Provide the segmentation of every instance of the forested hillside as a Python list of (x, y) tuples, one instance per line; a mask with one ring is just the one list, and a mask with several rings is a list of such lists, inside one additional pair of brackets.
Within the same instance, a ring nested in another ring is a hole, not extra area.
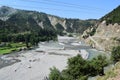
[[(35, 11), (31, 11), (15, 9), (10, 7), (5, 6), (1, 6), (3, 7), (0, 7), (0, 43), (16, 43), (23, 42), (24, 45), (25, 43), (27, 48), (28, 48), (33, 45), (37, 45), (39, 41), (46, 41), (53, 40), (57, 40), (57, 35), (64, 35), (73, 33), (77, 33), (81, 34), (88, 28), (92, 26), (94, 26), (97, 21), (98, 20), (87, 20), (71, 19), (63, 18), (55, 16), (40, 12)], [(8, 49), (10, 48), (8, 47), (7, 47)], [(3, 47), (2, 49), (4, 50)]]
[(109, 24), (119, 23), (120, 25), (120, 6), (119, 6), (111, 12), (106, 15), (100, 19), (102, 20), (100, 21), (106, 20), (106, 23)]
[(71, 33), (76, 32), (81, 33), (89, 27), (94, 25), (95, 24), (97, 20), (87, 20), (71, 19), (62, 18), (55, 16), (51, 15), (40, 12), (32, 11), (21, 10), (8, 7), (4, 6), (0, 8), (0, 19), (8, 23), (10, 23), (10, 25), (13, 25), (17, 27), (15, 29), (21, 32), (22, 31), (36, 30), (43, 29), (43, 28), (46, 29), (51, 30), (51, 29), (55, 31), (58, 31), (56, 27), (57, 24), (61, 25), (62, 31)]

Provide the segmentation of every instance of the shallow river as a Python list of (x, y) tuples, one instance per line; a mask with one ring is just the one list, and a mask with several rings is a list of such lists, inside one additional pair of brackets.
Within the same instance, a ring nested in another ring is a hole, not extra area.
[[(23, 51), (10, 54), (6, 55), (0, 56), (0, 80), (11, 80), (11, 78), (14, 78), (14, 80), (41, 80), (46, 76), (49, 74), (49, 68), (53, 67), (54, 66), (61, 70), (65, 68), (67, 64), (67, 59), (76, 55), (80, 52), (82, 53), (83, 57), (85, 56), (85, 59), (91, 59), (101, 54), (104, 55), (106, 55), (108, 57), (109, 55), (104, 52), (94, 49), (89, 46), (88, 46), (82, 42), (75, 38), (71, 37), (58, 37), (58, 41), (56, 42), (52, 41), (48, 42), (43, 42), (39, 43), (39, 47), (33, 50), (27, 51)], [(86, 55), (84, 55), (85, 53)], [(8, 73), (10, 74), (7, 74)], [(26, 75), (23, 75), (24, 74)], [(29, 77), (30, 76), (32, 77)]]

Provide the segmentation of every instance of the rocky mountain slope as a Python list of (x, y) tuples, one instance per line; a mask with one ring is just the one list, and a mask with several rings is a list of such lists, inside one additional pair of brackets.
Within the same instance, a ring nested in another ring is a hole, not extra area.
[[(106, 51), (110, 51), (114, 45), (115, 46), (120, 45), (120, 6), (119, 6), (111, 12), (106, 15), (100, 19), (98, 24), (96, 24), (96, 26), (85, 31), (83, 35), (84, 38), (87, 38), (85, 39), (86, 43), (87, 43), (94, 47), (98, 48), (98, 49)], [(90, 34), (92, 33), (93, 35)]]
[[(0, 19), (6, 24), (11, 26), (7, 26), (6, 29), (12, 29), (12, 31), (21, 32), (32, 30), (44, 29), (57, 31), (59, 34), (65, 32), (66, 34), (66, 32), (70, 33), (77, 32), (82, 34), (88, 27), (93, 26), (94, 26), (97, 20), (87, 20), (71, 19), (63, 18), (55, 16), (40, 12), (32, 11), (22, 10), (16, 9), (9, 7), (4, 6), (0, 7)], [(0, 26), (1, 28), (1, 23)]]

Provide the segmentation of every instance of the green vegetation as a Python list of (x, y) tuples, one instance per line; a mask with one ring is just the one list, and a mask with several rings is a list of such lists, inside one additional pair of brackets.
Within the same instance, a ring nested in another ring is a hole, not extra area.
[[(90, 66), (91, 64), (93, 69), (92, 73), (93, 71), (92, 75), (102, 75), (100, 76), (104, 75), (104, 67), (108, 65), (108, 61), (107, 61), (105, 56), (103, 56), (99, 55), (97, 58), (93, 58), (91, 61)], [(95, 71), (94, 72), (94, 70), (95, 70)]]
[(109, 24), (119, 23), (120, 25), (120, 13), (119, 15), (120, 11), (120, 6), (119, 6), (111, 12), (106, 15), (100, 19), (102, 20), (100, 21), (106, 20), (106, 23)]
[[(16, 33), (20, 32), (35, 31), (35, 32), (43, 29), (46, 30), (51, 30), (61, 35), (65, 35), (63, 33), (63, 31), (70, 33), (68, 32), (73, 33), (73, 32), (76, 33), (81, 33), (81, 34), (89, 27), (94, 26), (97, 20), (94, 19), (88, 20), (71, 19), (62, 18), (55, 16), (50, 15), (43, 13), (41, 13), (34, 11), (21, 10), (12, 8), (10, 7), (3, 6), (2, 8), (1, 6), (0, 13), (0, 19), (6, 19), (4, 20), (5, 21), (0, 21), (0, 28), (2, 28), (0, 32), (8, 31)], [(55, 23), (57, 23), (53, 26), (50, 20), (52, 20), (48, 18), (51, 17), (56, 20)], [(1, 24), (1, 22), (3, 23), (3, 24), (2, 26)], [(8, 19), (6, 18), (9, 17)], [(7, 24), (5, 25), (4, 24)], [(3, 26), (4, 25), (4, 26), (3, 28)]]
[(10, 53), (14, 51), (19, 51), (20, 49), (21, 48), (27, 46), (23, 43), (7, 43), (5, 44), (3, 45), (5, 46), (0, 47), (0, 54), (6, 54)]
[(104, 76), (100, 76), (96, 79), (99, 80), (107, 80), (108, 78), (112, 78), (116, 76), (117, 74), (118, 73), (114, 72), (114, 69), (110, 69), (110, 71), (106, 72)]
[[(11, 53), (13, 51), (17, 51), (19, 47), (22, 47), (22, 44), (19, 44), (21, 41), (24, 45), (25, 46), (28, 48), (30, 48), (32, 46), (38, 46), (36, 45), (40, 42), (38, 41), (43, 41), (56, 40), (57, 35), (55, 34), (50, 34), (53, 32), (49, 33), (47, 31), (47, 34), (46, 35), (42, 35), (38, 33), (32, 32), (28, 33), (26, 33), (18, 34), (20, 33), (14, 34), (15, 33), (11, 34), (1, 33), (0, 35), (0, 39), (1, 43), (10, 43), (9, 46), (6, 47), (6, 45), (2, 47), (0, 47), (0, 53), (2, 54)], [(46, 33), (45, 31), (42, 33)]]
[(63, 80), (62, 77), (62, 76), (59, 70), (54, 67), (50, 69), (51, 73), (50, 71), (51, 74), (49, 74), (50, 78), (49, 76), (49, 80)]
[(64, 36), (63, 30), (64, 32), (64, 28), (61, 24), (57, 23), (55, 26), (57, 30), (57, 33), (62, 36), (63, 34)]
[(111, 59), (113, 62), (113, 64), (115, 64), (113, 68), (109, 69), (110, 70), (106, 72), (104, 76), (101, 77), (100, 75), (97, 80), (107, 80), (107, 79), (116, 77), (118, 73), (120, 70), (120, 46), (115, 46), (117, 47), (113, 47), (111, 54)]
[[(68, 64), (67, 69), (66, 69), (61, 72), (55, 68), (51, 69), (51, 71), (49, 75), (50, 80), (83, 80), (87, 80), (89, 76), (104, 75), (104, 70), (103, 68), (108, 65), (108, 62), (105, 56), (101, 56), (101, 55), (95, 58), (90, 61), (85, 60), (79, 55), (76, 56), (69, 59), (68, 60)], [(52, 76), (52, 79), (51, 78)]]
[(118, 47), (113, 47), (112, 51), (111, 56), (112, 61), (115, 63), (119, 61), (120, 61), (120, 46), (116, 46)]
[(93, 27), (90, 33), (87, 33), (91, 36), (92, 36), (96, 33), (96, 29), (94, 28)]
[[(26, 11), (22, 10), (14, 14), (10, 15), (10, 18), (5, 21), (0, 20), (0, 44), (3, 43), (10, 43), (10, 44), (12, 48), (8, 47), (6, 49), (6, 46), (0, 47), (1, 49), (0, 48), (0, 53), (3, 54), (9, 53), (13, 51), (17, 51), (17, 47), (12, 46), (13, 43), (19, 43), (21, 42), (26, 45), (27, 48), (30, 48), (32, 46), (37, 46), (37, 44), (41, 41), (57, 40), (57, 34), (55, 30), (51, 24), (47, 16), (45, 15), (47, 14), (41, 13), (41, 14), (37, 12), (33, 12), (31, 11), (32, 14), (28, 14), (31, 12), (30, 11)], [(38, 24), (36, 20), (41, 21), (45, 21), (43, 25), (46, 27), (43, 30)], [(34, 17), (38, 17), (37, 18), (35, 21)], [(7, 10), (6, 7), (5, 10)], [(16, 45), (21, 45), (19, 44), (18, 44)], [(9, 9), (8, 10), (9, 12)]]
[(73, 34), (71, 33), (68, 34), (69, 37), (73, 37)]
[(89, 27), (94, 26), (97, 20), (86, 20), (72, 19), (65, 19), (66, 21), (66, 27), (67, 27), (66, 31), (70, 33), (74, 33), (72, 32), (77, 33), (82, 33)]
[(51, 69), (51, 71), (49, 75), (50, 80), (87, 80), (89, 76), (95, 76), (99, 75), (100, 76), (96, 79), (99, 80), (107, 80), (108, 78), (112, 78), (116, 76), (120, 69), (120, 62), (117, 61), (120, 61), (120, 46), (116, 46), (118, 47), (114, 47), (112, 51), (111, 57), (113, 62), (115, 62), (116, 63), (114, 68), (112, 68), (108, 71), (105, 74), (104, 71), (104, 67), (108, 65), (110, 61), (107, 60), (105, 56), (103, 56), (99, 55), (98, 57), (94, 58), (91, 60), (85, 60), (79, 55), (76, 56), (69, 59), (68, 58), (68, 63), (66, 64), (68, 64), (67, 68), (60, 72), (59, 70), (54, 67), (55, 68)]
[[(105, 74), (104, 76), (98, 76), (97, 80), (109, 80), (110, 79), (111, 80), (111, 77), (112, 78), (116, 78), (114, 77), (119, 76), (120, 66), (120, 61), (116, 63), (114, 67), (109, 69)], [(112, 79), (112, 80), (116, 80), (117, 79)]]
[[(65, 19), (61, 18), (53, 16), (55, 18), (56, 18), (61, 21), (61, 20), (66, 22), (65, 23), (66, 29), (64, 29), (63, 25), (58, 22), (55, 26), (52, 25), (50, 20), (48, 16), (51, 16), (44, 13), (40, 13), (35, 11), (29, 11), (14, 9), (9, 7), (3, 6), (2, 8), (1, 6), (0, 13), (1, 19), (7, 17), (9, 17), (8, 19), (6, 18), (4, 21), (0, 20), (0, 42), (5, 43), (17, 43), (21, 42), (25, 44), (27, 48), (32, 47), (30, 46), (35, 46), (37, 45), (39, 41), (46, 41), (53, 40), (57, 40), (57, 34), (64, 35), (65, 35), (65, 32), (62, 31), (71, 32), (78, 32), (82, 33), (85, 29), (94, 24), (96, 20), (87, 20), (87, 21), (76, 19)], [(8, 53), (12, 51), (12, 50), (14, 51), (13, 47), (11, 50), (9, 49), (0, 50), (2, 54), (3, 53)], [(2, 14), (3, 13), (5, 14)]]

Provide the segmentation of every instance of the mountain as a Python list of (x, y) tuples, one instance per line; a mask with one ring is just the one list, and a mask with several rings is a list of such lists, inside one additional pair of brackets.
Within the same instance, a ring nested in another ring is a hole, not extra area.
[(107, 24), (113, 24), (117, 23), (120, 24), (120, 6), (119, 6), (111, 12), (101, 18), (100, 20), (103, 21), (105, 20)]
[(54, 30), (55, 31), (59, 34), (64, 33), (71, 33), (76, 32), (82, 34), (87, 28), (95, 25), (97, 21), (98, 20), (85, 20), (75, 19), (71, 19), (63, 18), (55, 16), (40, 12), (34, 11), (21, 10), (12, 8), (11, 7), (3, 6), (1, 7), (0, 8), (0, 19), (5, 22), (6, 25), (8, 25), (6, 28), (6, 26), (3, 28), (10, 29), (8, 30), (14, 32), (15, 30), (16, 33), (28, 31), (32, 30), (36, 31), (40, 29)]
[[(91, 27), (93, 28), (88, 29), (85, 31), (84, 32), (83, 37), (87, 39), (85, 39), (86, 43), (87, 43), (94, 47), (95, 47), (101, 50), (107, 51), (111, 51), (111, 49), (115, 46), (116, 46), (120, 45), (120, 6), (118, 6), (118, 7), (106, 15), (102, 17), (96, 25), (97, 26)], [(92, 34), (94, 35), (89, 35)]]
[(6, 6), (2, 6), (1, 8), (0, 6), (0, 19), (5, 21), (6, 20), (8, 19), (10, 15), (15, 13), (17, 10)]

